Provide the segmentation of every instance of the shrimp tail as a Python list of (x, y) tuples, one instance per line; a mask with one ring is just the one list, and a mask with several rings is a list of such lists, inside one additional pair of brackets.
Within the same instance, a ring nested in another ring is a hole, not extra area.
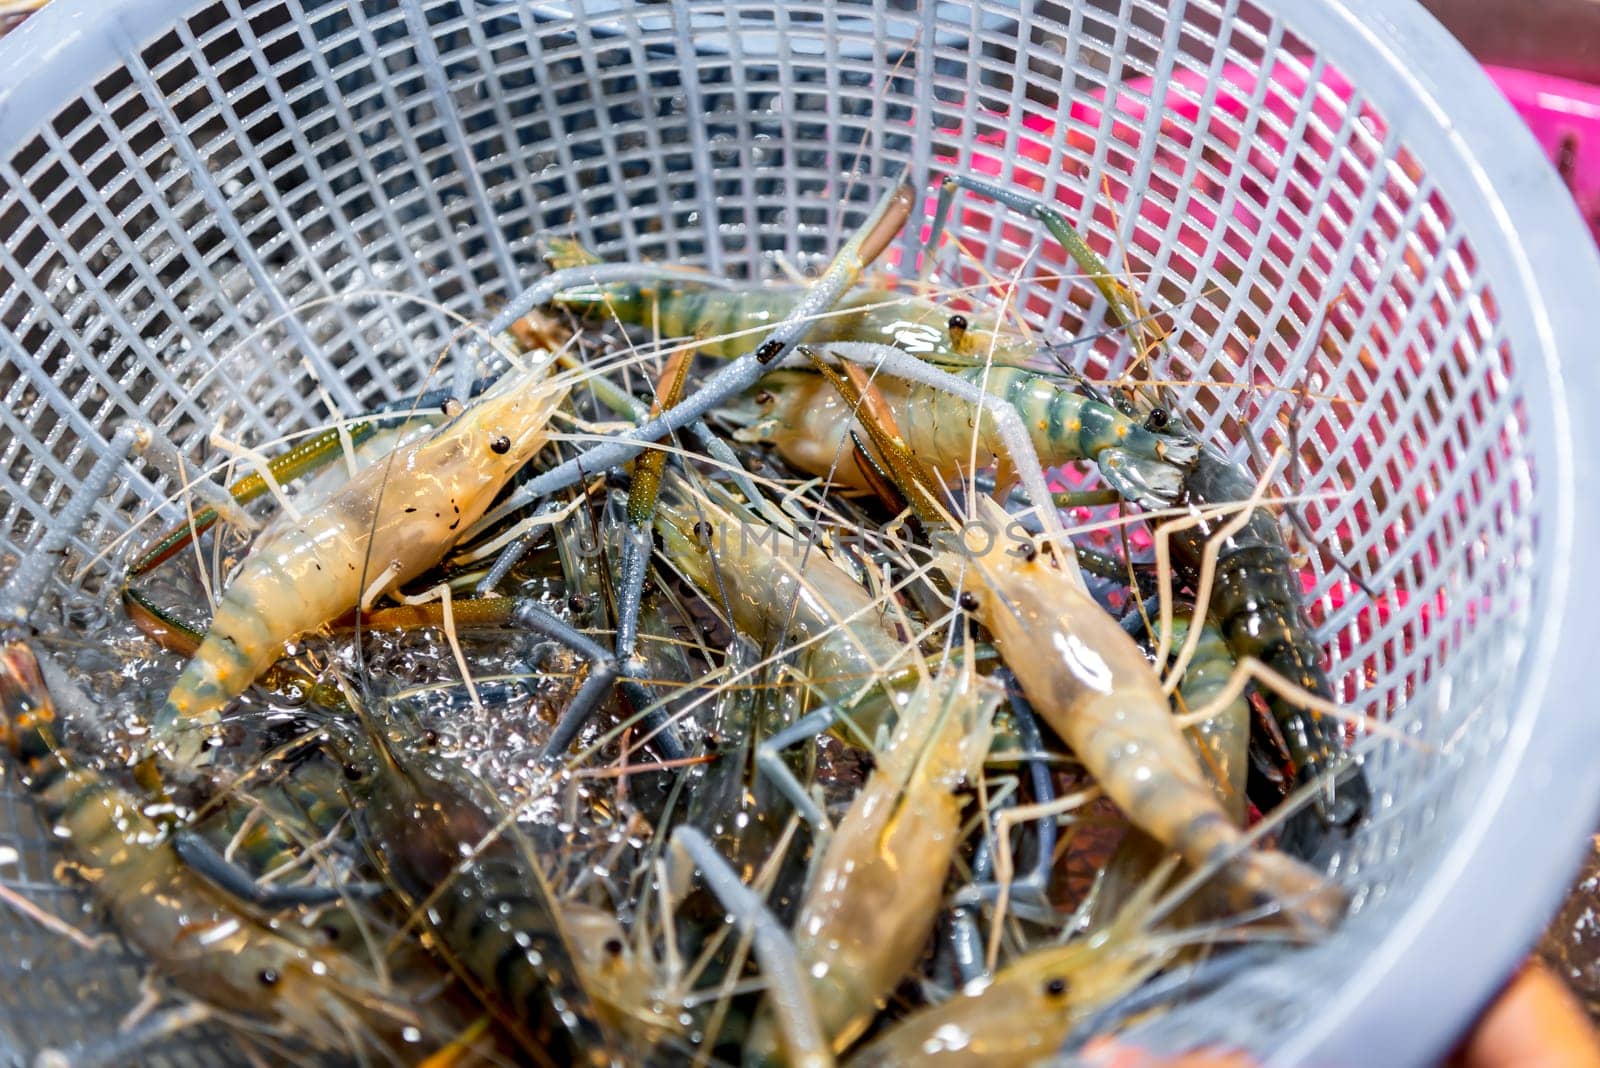
[(1283, 919), (1299, 933), (1310, 936), (1327, 934), (1343, 916), (1348, 902), (1342, 889), (1292, 857), (1277, 851), (1251, 850), (1230, 859), (1220, 877), (1234, 899), (1232, 905), (1241, 912), (1252, 909), (1276, 908)]
[[(34, 790), (40, 789), (39, 779), (56, 759), (49, 728), (55, 719), (54, 707), (34, 653), (25, 643), (13, 642), (0, 649), (0, 739), (11, 752), (25, 772), (25, 785)], [(60, 815), (58, 811), (44, 813), (51, 820)]]
[(575, 238), (552, 235), (547, 235), (540, 242), (544, 258), (552, 270), (589, 266), (602, 262), (601, 258)]

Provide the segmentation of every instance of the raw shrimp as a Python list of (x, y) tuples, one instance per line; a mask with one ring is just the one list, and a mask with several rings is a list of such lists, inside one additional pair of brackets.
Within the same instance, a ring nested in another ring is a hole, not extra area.
[[(1329, 702), (1336, 700), (1298, 591), (1299, 577), (1274, 515), (1259, 508), (1216, 551), (1214, 587), (1205, 614), (1223, 636), (1236, 659), (1254, 658), (1303, 689)], [(1285, 829), (1284, 848), (1307, 856), (1315, 853), (1329, 827), (1348, 831), (1364, 817), (1371, 795), (1361, 766), (1345, 758), (1341, 723), (1299, 704), (1293, 696), (1266, 688), (1262, 695), (1287, 744), (1299, 783), (1320, 782), (1309, 807), (1292, 817)], [(1177, 505), (1199, 513), (1252, 498), (1254, 478), (1207, 447), (1187, 474)], [(1198, 585), (1208, 541), (1230, 522), (1228, 515), (1188, 525), (1175, 524), (1169, 537), (1177, 574), (1191, 585)]]
[[(1186, 732), (1215, 787), (1220, 800), (1236, 825), (1245, 825), (1248, 746), (1252, 714), (1248, 697), (1242, 694), (1198, 723), (1189, 726)], [(1182, 713), (1208, 709), (1227, 688), (1237, 665), (1234, 657), (1218, 628), (1207, 620), (1177, 688)], [(1171, 644), (1174, 650), (1182, 648), (1193, 622), (1192, 608), (1180, 608), (1174, 615)], [(1126, 626), (1141, 635), (1145, 632), (1144, 619), (1135, 613), (1124, 620)]]
[(547, 420), (566, 394), (566, 385), (544, 379), (543, 366), (510, 373), (450, 425), (364, 469), (312, 514), (257, 541), (219, 605), (201, 648), (177, 681), (156, 718), (152, 741), (180, 766), (194, 762), (203, 742), (199, 728), (216, 722), (221, 709), (282, 654), (284, 644), (424, 572), (473, 527), (509, 479), (544, 445)]
[(715, 605), (726, 607), (737, 630), (783, 648), (796, 645), (801, 652), (795, 666), (803, 681), (830, 705), (847, 705), (856, 740), (871, 744), (895, 707), (904, 704), (909, 686), (894, 687), (890, 669), (905, 667), (906, 646), (889, 631), (879, 606), (853, 576), (828, 559), (825, 553), (758, 519), (690, 488), (682, 477), (669, 475), (663, 482), (654, 525), (663, 538), (665, 557)]
[[(1259, 512), (1221, 545), (1216, 557), (1216, 595), (1207, 610), (1239, 661), (1251, 656), (1314, 696), (1332, 703), (1334, 696), (1303, 608), (1290, 555), (1272, 516)], [(1330, 827), (1347, 832), (1362, 820), (1371, 802), (1371, 792), (1360, 764), (1345, 759), (1340, 723), (1279, 692), (1263, 695), (1289, 746), (1299, 783), (1318, 782), (1311, 806), (1291, 816), (1283, 837), (1285, 849), (1301, 855), (1314, 855)], [(957, 190), (965, 188), (1038, 220), (1097, 287), (1118, 325), (1137, 339), (1141, 358), (1164, 345), (1158, 331), (1146, 328), (1139, 297), (1111, 271), (1055, 205), (987, 180), (963, 174), (945, 177), (924, 251), (930, 266)], [(1178, 504), (1197, 513), (1250, 498), (1254, 481), (1243, 469), (1204, 447), (1189, 467)], [(1220, 515), (1173, 533), (1174, 555), (1186, 582), (1197, 584), (1207, 542), (1230, 518)], [(1146, 407), (1152, 425), (1181, 424), (1183, 417), (1134, 392), (1127, 413)]]
[(986, 522), (959, 552), (946, 552), (940, 565), (962, 588), (961, 603), (984, 624), (1038, 714), (1050, 724), (1130, 821), (1198, 868), (1219, 864), (1217, 880), (1239, 912), (1275, 904), (1294, 925), (1316, 933), (1330, 928), (1343, 912), (1343, 896), (1318, 873), (1281, 853), (1248, 849), (1240, 831), (1228, 817), (1192, 749), (1176, 724), (1156, 674), (1127, 633), (1087, 594), (1074, 558), (1040, 552), (1030, 539), (1013, 540), (1007, 515), (991, 502), (981, 500)]
[[(1157, 502), (1170, 500), (1180, 489), (1184, 466), (1194, 459), (1196, 446), (1178, 438), (1156, 435), (1110, 406), (1079, 395), (1046, 377), (1009, 366), (958, 370), (954, 375), (1015, 408), (1042, 462), (1047, 468), (1081, 460), (1101, 460), (1118, 465), (1105, 473), (1114, 486), (1140, 486), (1144, 495)], [(771, 443), (792, 466), (859, 491), (872, 488), (848, 444), (851, 432), (861, 433), (853, 408), (822, 376), (799, 371), (780, 371), (765, 377), (755, 399), (761, 416), (734, 435), (743, 441)], [(986, 465), (998, 458), (1003, 469), (1010, 458), (991, 417), (964, 399), (937, 388), (883, 373), (873, 379), (907, 446), (948, 485), (963, 480), (968, 464)]]
[(1171, 939), (1152, 937), (1145, 929), (1151, 898), (1159, 889), (1165, 873), (1159, 871), (1108, 927), (1059, 946), (1034, 951), (1014, 961), (989, 980), (973, 981), (945, 1003), (915, 1013), (887, 1030), (852, 1058), (852, 1065), (886, 1068), (897, 1065), (932, 1065), (941, 1068), (1002, 1068), (1043, 1063), (1056, 1055), (1075, 1027), (1093, 1012), (1141, 985), (1172, 958)]
[[(822, 1031), (831, 1039), (835, 1054), (844, 1052), (866, 1030), (887, 995), (913, 967), (925, 945), (943, 899), (944, 879), (960, 840), (961, 801), (954, 790), (978, 774), (989, 747), (992, 716), (1003, 695), (991, 681), (975, 676), (966, 661), (922, 683), (912, 696), (888, 746), (876, 754), (876, 766), (836, 828), (814, 870), (792, 934)], [(777, 1037), (764, 1014), (746, 1048), (764, 1060), (774, 1056)]]
[(30, 646), (14, 641), (0, 651), (0, 709), (5, 740), (54, 835), (120, 931), (182, 989), (202, 1001), (322, 1049), (360, 1054), (361, 1047), (397, 1037), (405, 1028), (428, 1027), (429, 1036), (439, 1037), (425, 1011), (379, 982), (374, 974), (321, 943), (319, 932), (292, 924), (266, 926), (252, 912), (185, 867), (162, 829), (146, 814), (139, 799), (100, 773), (71, 761), (60, 748), (54, 706)]
[(449, 777), (447, 769), (415, 753), (423, 740), (388, 716), (379, 727), (370, 708), (361, 714), (368, 726), (369, 752), (351, 765), (358, 778), (349, 791), (360, 803), (373, 861), (389, 885), (423, 923), (435, 948), (490, 1012), (541, 1063), (606, 1065), (613, 1060), (610, 1039), (601, 1025), (555, 899), (541, 869), (510, 828), (503, 829)]
[(637, 1039), (641, 1046), (652, 1046), (664, 1036), (682, 1031), (682, 1021), (667, 1011), (672, 1003), (663, 1001), (661, 985), (649, 963), (638, 958), (626, 937), (621, 924), (613, 913), (581, 903), (563, 902), (560, 906), (562, 922), (576, 956), (577, 963), (594, 997), (604, 1023)]
[[(667, 280), (658, 286), (622, 283), (574, 288), (557, 295), (553, 303), (595, 316), (614, 317), (624, 323), (657, 327), (664, 337), (694, 337), (696, 350), (713, 357), (733, 357), (749, 348), (750, 337), (790, 315), (807, 292), (803, 287), (769, 286), (726, 292)], [(837, 341), (866, 341), (890, 344), (935, 363), (960, 366), (989, 361), (999, 365), (1026, 365), (1038, 347), (1018, 332), (1000, 329), (976, 315), (970, 317), (931, 300), (881, 287), (865, 286), (848, 292), (830, 311), (818, 316), (807, 337), (814, 345)]]

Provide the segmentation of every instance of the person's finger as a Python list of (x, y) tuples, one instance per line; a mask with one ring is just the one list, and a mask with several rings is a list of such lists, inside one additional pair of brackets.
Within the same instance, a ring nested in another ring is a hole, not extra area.
[(1253, 1068), (1256, 1062), (1243, 1054), (1222, 1050), (1206, 1050), (1175, 1057), (1158, 1057), (1144, 1050), (1119, 1042), (1113, 1038), (1107, 1037), (1092, 1041), (1085, 1047), (1081, 1056), (1082, 1062), (1095, 1068), (1217, 1068)]
[(1530, 962), (1516, 975), (1481, 1018), (1450, 1063), (1457, 1068), (1600, 1068), (1600, 1037), (1580, 1004), (1561, 981), (1539, 962)]

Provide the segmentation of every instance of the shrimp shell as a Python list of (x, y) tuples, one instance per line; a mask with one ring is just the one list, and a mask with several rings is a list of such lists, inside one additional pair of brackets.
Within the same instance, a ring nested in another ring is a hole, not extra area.
[(939, 1068), (1015, 1068), (1046, 1062), (1056, 1055), (1075, 1027), (1096, 1010), (1141, 985), (1172, 958), (1172, 949), (1143, 930), (1151, 899), (1165, 881), (1159, 872), (1129, 902), (1109, 927), (1062, 945), (1036, 950), (1012, 962), (991, 979), (972, 983), (944, 1003), (915, 1013), (883, 1033), (853, 1058), (852, 1065), (880, 1068), (897, 1065), (930, 1065)]
[(134, 795), (95, 770), (74, 763), (61, 752), (54, 737), (55, 711), (31, 648), (17, 641), (0, 650), (0, 731), (53, 834), (120, 932), (181, 989), (211, 1005), (280, 1027), (285, 1033), (327, 1050), (349, 1050), (358, 1039), (425, 1023), (413, 1008), (380, 986), (375, 976), (316, 941), (317, 933), (291, 923), (270, 927), (185, 866), (168, 839)]
[(312, 514), (257, 541), (218, 606), (203, 644), (177, 681), (156, 718), (154, 738), (180, 764), (191, 762), (203, 742), (198, 731), (174, 738), (182, 727), (215, 723), (222, 707), (248, 687), (283, 651), (284, 644), (431, 568), (481, 517), (512, 475), (544, 445), (546, 421), (565, 396), (566, 387), (544, 382), (542, 368), (510, 374), (455, 421), (430, 436), (394, 451), (390, 459), (364, 468)]
[[(888, 748), (878, 754), (877, 764), (829, 840), (794, 925), (793, 938), (801, 964), (809, 978), (819, 1023), (838, 1054), (848, 1048), (870, 1025), (884, 999), (916, 964), (942, 903), (945, 878), (960, 840), (961, 801), (954, 790), (979, 772), (990, 742), (993, 713), (1003, 695), (997, 686), (962, 666), (923, 683), (915, 692)], [(759, 1051), (773, 1042), (769, 1019), (763, 1016), (748, 1046)]]
[[(1240, 912), (1276, 904), (1293, 924), (1319, 933), (1331, 927), (1343, 912), (1343, 895), (1316, 872), (1282, 853), (1247, 849), (1184, 734), (1177, 727), (1157, 677), (1131, 637), (1086, 593), (1073, 556), (1063, 558), (1018, 546), (1003, 536), (961, 554), (945, 553), (940, 564), (952, 579), (965, 585), (964, 601), (989, 631), (1035, 709), (1061, 737), (1131, 822), (1199, 868), (1220, 863), (1217, 879)], [(989, 530), (1002, 530), (1009, 517), (991, 502), (983, 501)]]
[[(1140, 464), (1143, 477), (1167, 496), (1177, 492), (1182, 476), (1179, 467), (1194, 458), (1193, 444), (1155, 434), (1110, 406), (1075, 393), (1043, 376), (1012, 367), (996, 366), (952, 372), (1015, 408), (1044, 466), (1052, 467), (1071, 462), (1099, 459), (1110, 450), (1117, 450), (1122, 463)], [(862, 492), (872, 489), (849, 445), (849, 435), (865, 436), (849, 404), (819, 375), (782, 370), (764, 378), (758, 400), (762, 415), (734, 435), (743, 441), (771, 443), (791, 466)], [(873, 380), (908, 448), (948, 483), (960, 482), (974, 460), (981, 467), (1008, 455), (991, 417), (966, 401), (933, 387), (883, 374)]]
[(810, 687), (827, 703), (855, 700), (850, 716), (869, 742), (896, 704), (903, 704), (906, 696), (867, 686), (901, 661), (905, 646), (891, 634), (873, 597), (848, 573), (830, 561), (820, 547), (809, 546), (753, 517), (729, 512), (703, 493), (695, 493), (680, 477), (664, 479), (655, 521), (669, 559), (714, 605), (726, 600), (735, 628), (764, 642), (801, 646), (797, 667)]

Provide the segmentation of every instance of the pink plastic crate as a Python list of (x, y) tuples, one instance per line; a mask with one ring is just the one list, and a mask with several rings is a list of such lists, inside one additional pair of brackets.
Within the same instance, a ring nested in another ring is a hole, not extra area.
[(1581, 212), (1596, 237), (1600, 241), (1600, 86), (1516, 69), (1488, 66), (1484, 68), (1521, 115), (1554, 163), (1574, 195)]

